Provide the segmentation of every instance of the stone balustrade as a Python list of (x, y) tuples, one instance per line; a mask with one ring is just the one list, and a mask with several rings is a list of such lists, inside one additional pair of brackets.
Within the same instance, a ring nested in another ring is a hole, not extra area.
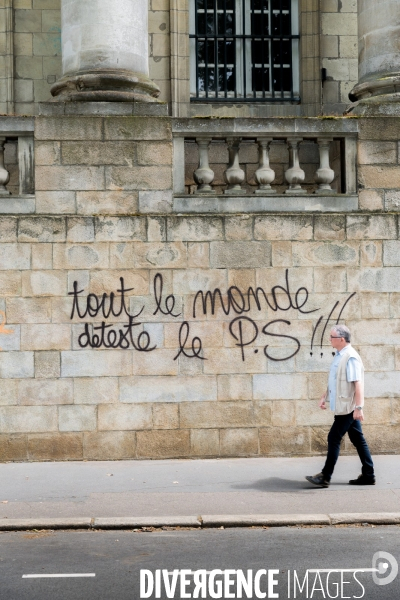
[[(221, 120), (203, 119), (175, 119), (173, 125), (175, 159), (174, 188), (177, 209), (179, 204), (183, 210), (200, 203), (192, 197), (205, 199), (202, 206), (213, 206), (212, 198), (219, 197), (217, 203), (220, 208), (223, 196), (227, 205), (230, 197), (246, 197), (245, 205), (254, 210), (270, 205), (275, 210), (280, 207), (282, 211), (292, 206), (305, 211), (308, 203), (315, 210), (317, 205), (333, 209), (347, 205), (347, 210), (354, 210), (356, 206), (357, 183), (356, 179), (357, 145), (357, 120), (339, 119), (225, 119)], [(322, 197), (318, 203), (301, 201), (296, 199), (312, 196)], [(237, 201), (232, 204), (236, 209), (240, 206)]]
[[(0, 214), (14, 212), (19, 213), (32, 212), (34, 205), (34, 195), (35, 188), (34, 177), (34, 122), (33, 118), (18, 117), (0, 117)], [(7, 186), (9, 182), (13, 165), (7, 165), (4, 160), (5, 156), (5, 146), (8, 141), (17, 141), (17, 162), (15, 167), (18, 171), (18, 175), (17, 194), (11, 195), (10, 191)]]

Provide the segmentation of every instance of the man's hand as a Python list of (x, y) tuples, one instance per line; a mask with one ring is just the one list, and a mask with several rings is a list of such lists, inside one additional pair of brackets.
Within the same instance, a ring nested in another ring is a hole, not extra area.
[(319, 407), (324, 410), (326, 410), (326, 404), (325, 399), (326, 401), (326, 396), (325, 394), (321, 396), (319, 403)]
[(357, 410), (357, 409), (353, 411), (353, 419), (363, 422), (364, 420), (363, 410)]

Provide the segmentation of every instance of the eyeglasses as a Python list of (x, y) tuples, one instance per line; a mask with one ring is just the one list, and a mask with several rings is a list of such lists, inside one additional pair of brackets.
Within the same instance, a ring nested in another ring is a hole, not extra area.
[(330, 339), (342, 339), (342, 336), (330, 336)]

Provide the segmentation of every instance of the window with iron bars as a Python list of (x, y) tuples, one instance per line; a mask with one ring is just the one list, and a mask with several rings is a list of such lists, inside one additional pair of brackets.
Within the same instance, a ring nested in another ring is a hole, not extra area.
[(190, 0), (190, 43), (191, 101), (227, 102), (231, 101), (250, 102), (299, 102), (299, 55), (298, 0)]

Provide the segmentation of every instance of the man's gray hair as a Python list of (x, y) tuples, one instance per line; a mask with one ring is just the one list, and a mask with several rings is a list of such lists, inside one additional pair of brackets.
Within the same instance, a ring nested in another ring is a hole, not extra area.
[(332, 327), (332, 330), (336, 332), (338, 336), (343, 337), (346, 341), (346, 342), (350, 343), (351, 337), (351, 333), (348, 327), (344, 325), (336, 325)]

